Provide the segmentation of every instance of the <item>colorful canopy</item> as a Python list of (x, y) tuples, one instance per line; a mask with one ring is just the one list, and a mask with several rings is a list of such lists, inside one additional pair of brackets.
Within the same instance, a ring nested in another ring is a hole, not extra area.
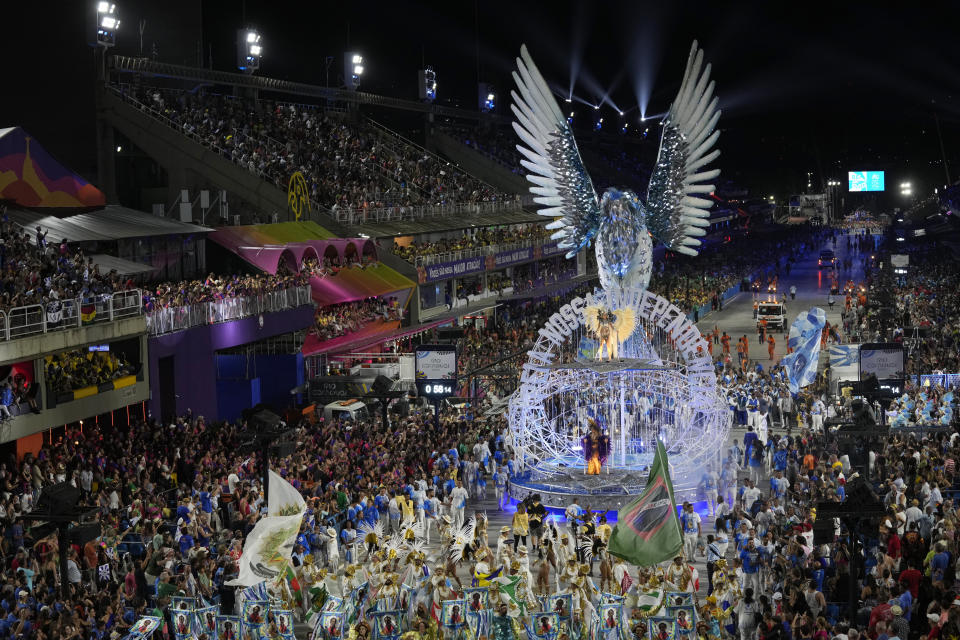
[(20, 127), (0, 128), (0, 200), (11, 201), (21, 207), (32, 208), (85, 209), (104, 207), (106, 197), (100, 190), (58, 162), (34, 139)]

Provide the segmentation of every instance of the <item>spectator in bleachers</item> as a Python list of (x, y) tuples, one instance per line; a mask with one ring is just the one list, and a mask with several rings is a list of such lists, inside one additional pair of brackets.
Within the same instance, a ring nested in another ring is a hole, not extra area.
[(513, 198), (500, 193), (433, 154), (364, 123), (357, 123), (325, 113), (318, 107), (263, 101), (249, 101), (217, 95), (191, 94), (145, 88), (128, 94), (134, 99), (174, 122), (187, 134), (214, 148), (249, 170), (285, 188), (290, 175), (301, 170), (306, 177), (311, 197), (323, 206), (333, 209), (358, 209), (483, 202)]

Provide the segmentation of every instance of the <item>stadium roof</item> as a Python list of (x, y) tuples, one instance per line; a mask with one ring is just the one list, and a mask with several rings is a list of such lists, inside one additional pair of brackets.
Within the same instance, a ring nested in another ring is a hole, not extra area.
[(13, 209), (8, 210), (7, 215), (12, 222), (33, 233), (38, 225), (45, 230), (49, 229), (51, 240), (59, 240), (66, 237), (69, 242), (105, 241), (127, 238), (204, 233), (212, 231), (210, 228), (154, 215), (120, 206), (111, 205), (96, 211), (65, 217), (46, 215), (41, 212)]
[(136, 262), (105, 254), (96, 254), (91, 256), (93, 263), (98, 266), (101, 274), (108, 274), (112, 269), (122, 276), (136, 275), (150, 272), (158, 270), (158, 267)]

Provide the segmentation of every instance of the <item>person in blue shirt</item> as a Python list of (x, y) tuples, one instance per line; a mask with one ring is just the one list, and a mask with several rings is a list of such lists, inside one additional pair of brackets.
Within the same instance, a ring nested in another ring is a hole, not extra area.
[(188, 551), (194, 547), (194, 539), (188, 532), (187, 527), (183, 526), (181, 529), (181, 536), (179, 542), (179, 547), (181, 555), (186, 556)]
[(936, 553), (931, 560), (930, 566), (931, 570), (931, 578), (934, 584), (944, 582), (944, 576), (949, 564), (950, 557), (943, 542), (936, 543)]
[(788, 460), (788, 455), (785, 446), (781, 446), (774, 452), (772, 461), (774, 470), (779, 471), (786, 472)]
[(758, 440), (758, 436), (751, 423), (747, 428), (748, 429), (743, 438), (744, 458), (743, 466), (749, 466), (752, 451), (751, 450), (754, 443)]
[(763, 563), (762, 555), (755, 545), (752, 535), (747, 541), (747, 546), (739, 553), (739, 557), (742, 563), (742, 568), (744, 575), (744, 589), (749, 588), (753, 588), (756, 592), (760, 587), (760, 569)]
[(348, 519), (340, 533), (340, 537), (345, 554), (345, 560), (347, 564), (353, 563), (353, 550), (357, 535), (357, 533), (353, 526), (353, 522)]

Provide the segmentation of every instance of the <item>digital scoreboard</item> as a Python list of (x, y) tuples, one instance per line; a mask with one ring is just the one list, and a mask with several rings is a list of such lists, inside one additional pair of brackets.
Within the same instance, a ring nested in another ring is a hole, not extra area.
[(415, 352), (415, 378), (419, 395), (432, 398), (443, 398), (455, 395), (457, 388), (457, 355), (455, 345), (420, 345)]

